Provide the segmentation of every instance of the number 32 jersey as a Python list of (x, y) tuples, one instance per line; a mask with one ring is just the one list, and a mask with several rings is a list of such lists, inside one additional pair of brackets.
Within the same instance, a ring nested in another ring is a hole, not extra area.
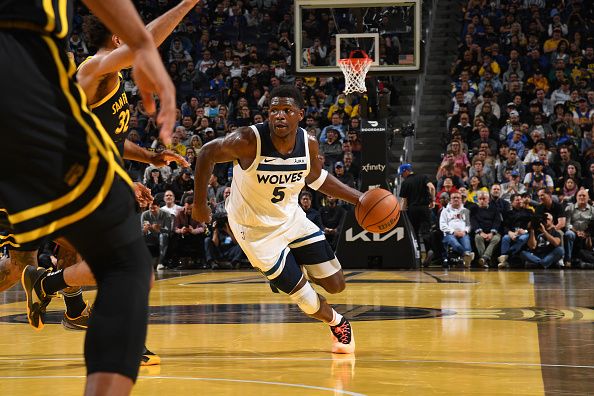
[(306, 216), (298, 204), (298, 197), (305, 184), (305, 179), (310, 170), (310, 160), (307, 133), (304, 129), (298, 128), (294, 149), (289, 155), (282, 155), (275, 148), (271, 140), (269, 124), (266, 122), (250, 126), (256, 137), (257, 145), (256, 156), (252, 164), (244, 171), (236, 160), (233, 169), (233, 176), (230, 195), (226, 203), (226, 208), (230, 221), (248, 227), (277, 227), (291, 221), (297, 216)]
[(127, 96), (122, 81), (122, 77), (120, 73), (118, 80), (117, 86), (111, 90), (107, 96), (98, 102), (89, 106), (92, 112), (97, 116), (112, 139), (115, 143), (121, 155), (123, 155), (124, 147), (124, 143), (128, 135), (129, 131), (130, 111)]

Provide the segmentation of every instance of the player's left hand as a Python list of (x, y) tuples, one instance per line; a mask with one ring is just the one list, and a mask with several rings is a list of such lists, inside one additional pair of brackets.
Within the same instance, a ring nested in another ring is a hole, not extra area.
[(183, 169), (190, 166), (186, 159), (182, 156), (171, 150), (164, 150), (161, 152), (156, 154), (151, 160), (151, 164), (156, 165), (154, 166), (161, 167), (167, 165), (173, 161), (177, 162)]
[(134, 186), (134, 193), (137, 201), (141, 207), (146, 207), (150, 205), (154, 199), (151, 193), (151, 190), (149, 189), (141, 183), (135, 181)]

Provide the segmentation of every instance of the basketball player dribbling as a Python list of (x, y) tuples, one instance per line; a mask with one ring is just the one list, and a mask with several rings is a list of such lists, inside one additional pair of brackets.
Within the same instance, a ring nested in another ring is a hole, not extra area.
[[(117, 35), (113, 35), (97, 17), (89, 14), (84, 22), (83, 28), (89, 45), (98, 49), (96, 54), (88, 58), (80, 65), (77, 74), (77, 79), (88, 100), (91, 111), (97, 116), (117, 147), (123, 158), (151, 164), (159, 167), (176, 160), (184, 167), (190, 166), (184, 158), (172, 151), (166, 150), (160, 153), (151, 152), (127, 140), (130, 113), (126, 93), (122, 84), (120, 70), (130, 67), (132, 54), (129, 47), (123, 43)], [(63, 290), (67, 308), (62, 321), (64, 327), (71, 330), (87, 330), (90, 308), (83, 302), (81, 286), (92, 286), (96, 283), (88, 264), (82, 260), (75, 250), (63, 241), (59, 241), (58, 262), (59, 270), (50, 273), (32, 266), (25, 267), (23, 279), (35, 277), (35, 282), (31, 281), (23, 283), (34, 287), (40, 295), (53, 296), (58, 290)], [(160, 45), (199, 0), (185, 0), (149, 24), (146, 28), (152, 35), (156, 45)], [(145, 347), (140, 365), (154, 365), (160, 363), (160, 358)], [(43, 315), (37, 320), (33, 319), (30, 323), (43, 323)], [(147, 188), (139, 184), (138, 188)]]
[(345, 281), (340, 264), (320, 228), (306, 218), (305, 212), (298, 206), (298, 195), (307, 182), (309, 187), (353, 204), (357, 203), (362, 193), (343, 184), (322, 168), (322, 164), (318, 157), (318, 141), (297, 125), (304, 118), (303, 101), (300, 91), (292, 86), (280, 86), (271, 91), (268, 121), (263, 123), (241, 128), (221, 139), (214, 140), (204, 146), (197, 157), (195, 179), (193, 217), (198, 221), (209, 221), (211, 216), (207, 201), (207, 184), (215, 163), (234, 161), (233, 176), (230, 195), (226, 203), (229, 223), (236, 239), (253, 266), (259, 270), (275, 288), (289, 295), (304, 313), (329, 325), (333, 338), (332, 353), (354, 353), (355, 341), (350, 322), (331, 307), (323, 297), (315, 292), (309, 281), (319, 285), (332, 295), (345, 289)]
[[(149, 253), (139, 228), (129, 176), (124, 171), (118, 151), (99, 121), (87, 108), (84, 94), (74, 80), (75, 67), (65, 52), (73, 6), (73, 1), (6, 0), (0, 3), (0, 80), (2, 103), (0, 107), (0, 137), (4, 150), (0, 160), (0, 168), (8, 170), (0, 179), (0, 200), (12, 233), (0, 242), (12, 244), (24, 250), (31, 258), (43, 238), (62, 236), (84, 256), (92, 270), (98, 287), (95, 309), (85, 338), (85, 361), (87, 368), (86, 394), (129, 394), (138, 374), (148, 318), (148, 298), (151, 275)], [(149, 111), (156, 110), (152, 92), (159, 93), (161, 107), (158, 118), (163, 139), (169, 142), (175, 119), (175, 90), (151, 38), (130, 1), (114, 0), (84, 0), (85, 4), (113, 30), (124, 38), (134, 53), (134, 77)], [(45, 309), (46, 301), (28, 294), (32, 309), (40, 311)], [(105, 252), (104, 246), (110, 246), (109, 253)]]

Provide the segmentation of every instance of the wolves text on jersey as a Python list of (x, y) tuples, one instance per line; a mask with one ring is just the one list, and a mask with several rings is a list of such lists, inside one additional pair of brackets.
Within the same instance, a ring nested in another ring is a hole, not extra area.
[(295, 183), (300, 181), (303, 177), (303, 172), (293, 172), (295, 173), (283, 174), (257, 174), (258, 184), (276, 184)]

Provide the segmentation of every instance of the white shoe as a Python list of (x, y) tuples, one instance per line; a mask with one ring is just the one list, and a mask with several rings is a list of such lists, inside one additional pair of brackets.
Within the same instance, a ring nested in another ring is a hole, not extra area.
[(354, 353), (355, 349), (355, 344), (354, 335), (349, 321), (343, 318), (340, 324), (336, 326), (330, 326), (332, 334), (333, 343), (332, 348), (332, 353), (345, 354), (350, 354)]
[(470, 268), (472, 262), (474, 258), (474, 252), (467, 252), (466, 254), (465, 252), (463, 259), (465, 268)]
[(503, 261), (498, 263), (498, 269), (504, 269), (508, 267), (509, 265), (507, 261)]
[(508, 255), (500, 255), (498, 258), (498, 262), (501, 263), (506, 262), (508, 257)]
[(156, 268), (157, 271), (161, 271), (165, 270), (166, 267), (162, 264), (158, 264)]

